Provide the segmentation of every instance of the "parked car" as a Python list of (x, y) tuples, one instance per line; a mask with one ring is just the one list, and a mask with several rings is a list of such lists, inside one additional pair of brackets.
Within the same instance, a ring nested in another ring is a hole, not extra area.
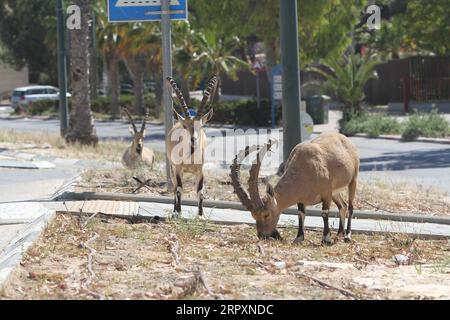
[[(30, 86), (17, 88), (13, 91), (11, 98), (11, 104), (14, 109), (19, 105), (29, 105), (31, 102), (41, 100), (59, 100), (59, 89), (55, 87), (51, 86)], [(71, 94), (67, 92), (67, 97), (70, 98)]]

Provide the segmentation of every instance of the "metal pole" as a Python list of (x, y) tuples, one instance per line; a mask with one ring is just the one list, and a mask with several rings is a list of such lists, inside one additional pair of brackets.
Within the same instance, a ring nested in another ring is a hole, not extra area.
[(59, 103), (60, 115), (60, 133), (63, 138), (67, 132), (68, 126), (68, 114), (67, 93), (67, 63), (66, 58), (65, 35), (65, 22), (63, 9), (64, 7), (63, 0), (57, 0), (57, 5), (56, 9), (57, 17), (57, 24), (58, 46), (58, 68), (59, 90), (59, 95), (60, 99)]
[(297, 9), (297, 0), (280, 0), (281, 10), (280, 14), (281, 38), (281, 51), (283, 70), (283, 124), (284, 146), (283, 150), (284, 162), (287, 160), (291, 151), (296, 145), (302, 141), (301, 128), (301, 117), (300, 113), (301, 99), (299, 56), (298, 24)]
[[(172, 77), (172, 63), (171, 40), (170, 4), (169, 0), (161, 0), (162, 10), (162, 18), (161, 22), (162, 32), (162, 49), (163, 71), (163, 102), (165, 117), (165, 133), (167, 138), (173, 125), (173, 117), (172, 108), (173, 106), (169, 91), (165, 90), (166, 78), (168, 77)], [(170, 167), (168, 157), (166, 153), (166, 172), (168, 189), (171, 190), (173, 186), (170, 176)]]

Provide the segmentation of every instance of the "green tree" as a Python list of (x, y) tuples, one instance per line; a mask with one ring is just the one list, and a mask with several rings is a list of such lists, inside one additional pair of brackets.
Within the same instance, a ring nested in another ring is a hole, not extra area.
[(362, 112), (362, 102), (365, 97), (364, 88), (367, 82), (371, 79), (376, 79), (377, 75), (374, 67), (380, 62), (375, 56), (368, 56), (362, 57), (358, 54), (353, 53), (340, 59), (332, 58), (328, 59), (326, 63), (332, 72), (325, 72), (323, 69), (311, 68), (323, 75), (327, 79), (323, 90), (333, 96), (343, 104), (343, 123), (350, 121), (353, 115), (359, 116)]
[[(212, 30), (223, 35), (235, 35), (243, 39), (247, 39), (253, 36), (264, 42), (267, 62), (268, 71), (276, 64), (280, 62), (279, 53), (280, 34), (279, 17), (279, 0), (222, 0), (213, 5), (207, 0), (191, 0), (190, 4), (192, 8), (192, 24), (195, 29)], [(358, 20), (364, 1), (360, 0), (298, 0), (300, 51), (302, 65), (340, 53), (348, 46), (350, 40), (348, 36), (353, 26)]]
[(92, 114), (90, 106), (89, 83), (89, 66), (90, 62), (89, 55), (89, 20), (92, 19), (92, 9), (90, 0), (73, 0), (75, 5), (79, 6), (81, 11), (81, 24), (80, 29), (76, 29), (70, 30), (71, 39), (70, 54), (70, 70), (72, 89), (72, 107), (70, 116), (70, 120), (68, 132), (66, 136), (66, 142), (71, 143), (92, 144), (97, 145), (98, 139), (95, 133), (92, 120)]
[(136, 24), (130, 24), (127, 26), (120, 29), (121, 34), (120, 36), (122, 40), (119, 45), (119, 51), (133, 81), (134, 86), (133, 87), (135, 99), (134, 105), (134, 109), (141, 114), (145, 114), (144, 105), (144, 78), (146, 65), (146, 61), (153, 55), (157, 54), (161, 50), (160, 46), (161, 40), (160, 34), (154, 24), (144, 24), (138, 23)]
[(242, 43), (238, 37), (231, 37), (227, 38), (218, 36), (215, 32), (211, 31), (197, 34), (198, 48), (198, 52), (193, 60), (199, 67), (202, 72), (204, 77), (210, 77), (213, 75), (219, 75), (224, 74), (228, 75), (233, 79), (237, 79), (237, 70), (249, 69), (249, 63), (236, 56), (235, 53), (242, 45)]
[(31, 1), (23, 0), (0, 0), (0, 42), (4, 50), (4, 52), (1, 58), (19, 69), (27, 65), (32, 74), (38, 75), (44, 73), (48, 76), (50, 83), (57, 84), (56, 44), (56, 40), (50, 44), (46, 39), (46, 34), (57, 28), (55, 24), (49, 24), (47, 18), (55, 15), (55, 4), (54, 0)]
[(105, 70), (106, 68), (108, 82), (107, 87), (107, 94), (111, 96), (111, 112), (114, 117), (120, 114), (119, 104), (120, 94), (120, 81), (119, 64), (122, 57), (122, 53), (120, 49), (120, 44), (122, 40), (121, 36), (127, 28), (127, 24), (123, 24), (109, 23), (107, 13), (106, 2), (103, 2), (103, 4), (97, 7), (97, 38), (99, 51), (100, 51), (103, 58)]

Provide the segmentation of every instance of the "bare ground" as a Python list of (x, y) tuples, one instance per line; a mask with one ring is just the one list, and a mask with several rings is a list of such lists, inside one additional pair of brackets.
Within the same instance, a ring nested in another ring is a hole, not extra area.
[[(354, 235), (354, 242), (350, 244), (339, 241), (329, 247), (320, 245), (320, 232), (307, 230), (307, 239), (303, 244), (295, 245), (288, 240), (258, 242), (252, 227), (246, 225), (220, 226), (203, 221), (174, 221), (156, 224), (129, 224), (121, 220), (104, 220), (96, 217), (86, 223), (73, 216), (59, 215), (48, 227), (39, 240), (28, 252), (0, 294), (1, 299), (282, 299), (429, 299), (450, 298), (450, 247), (448, 241), (434, 241), (416, 240), (399, 235)], [(286, 239), (293, 239), (295, 230), (288, 228), (280, 230)], [(402, 258), (394, 259), (395, 254)]]

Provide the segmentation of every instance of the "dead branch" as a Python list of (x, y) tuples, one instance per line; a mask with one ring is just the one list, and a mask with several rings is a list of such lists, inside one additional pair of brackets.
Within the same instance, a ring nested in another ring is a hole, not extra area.
[(298, 277), (307, 278), (305, 279), (311, 280), (317, 283), (323, 287), (330, 288), (335, 290), (348, 297), (350, 297), (356, 300), (359, 300), (359, 298), (353, 293), (345, 289), (338, 287), (332, 285), (321, 280), (306, 274), (302, 273), (296, 273), (294, 274)]
[(178, 299), (182, 299), (189, 295), (190, 295), (194, 294), (197, 290), (200, 282), (200, 276), (199, 274), (194, 272), (192, 276), (187, 277), (180, 279), (174, 283), (174, 285), (182, 290), (182, 292), (178, 293), (176, 297)]
[(174, 260), (175, 266), (178, 266), (180, 263), (179, 254), (178, 256), (179, 244), (178, 239), (176, 235), (175, 234), (171, 234), (169, 240), (168, 239), (169, 246), (169, 250)]
[(104, 296), (89, 289), (88, 290), (88, 286), (91, 282), (93, 277), (94, 278), (95, 277), (95, 273), (92, 266), (93, 258), (96, 252), (96, 250), (91, 247), (90, 244), (97, 239), (99, 235), (97, 233), (93, 233), (95, 234), (86, 242), (81, 244), (82, 247), (88, 249), (89, 251), (88, 259), (87, 268), (90, 274), (87, 279), (81, 286), (82, 289), (89, 294), (96, 297), (97, 299), (104, 300), (105, 298)]
[(265, 256), (265, 251), (261, 244), (259, 243), (257, 243), (257, 247), (259, 251), (262, 256)]
[(377, 210), (379, 210), (390, 213), (396, 213), (390, 210), (386, 209), (385, 209), (373, 204), (366, 200), (363, 200), (363, 202), (364, 202), (370, 206), (376, 209)]
[(89, 246), (90, 243), (94, 241), (98, 238), (98, 234), (96, 232), (93, 237), (86, 242), (81, 244), (82, 247), (88, 249), (89, 251), (88, 259), (88, 263), (87, 268), (91, 275), (91, 277), (95, 277), (95, 272), (93, 271), (92, 264), (93, 256), (96, 252), (96, 250)]

